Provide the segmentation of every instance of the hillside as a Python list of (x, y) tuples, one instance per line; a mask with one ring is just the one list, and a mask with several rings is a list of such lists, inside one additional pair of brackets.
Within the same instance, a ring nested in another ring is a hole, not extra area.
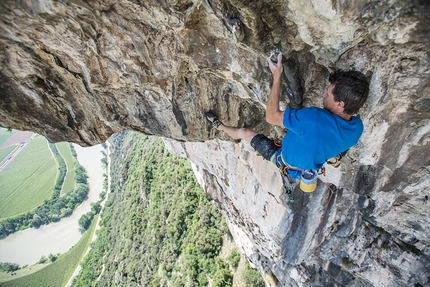
[[(112, 136), (112, 165), (111, 169), (112, 183), (108, 201), (102, 214), (101, 228), (89, 254), (86, 258), (82, 269), (72, 286), (206, 286), (210, 280), (212, 286), (232, 286), (234, 269), (233, 264), (219, 256), (223, 242), (228, 231), (224, 221), (216, 207), (198, 184), (188, 161), (170, 154), (159, 139), (130, 132), (126, 132)], [(254, 286), (254, 282), (249, 282), (248, 286)]]

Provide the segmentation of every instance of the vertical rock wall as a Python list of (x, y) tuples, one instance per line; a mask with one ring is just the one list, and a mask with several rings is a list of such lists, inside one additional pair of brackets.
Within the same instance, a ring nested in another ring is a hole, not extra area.
[[(86, 146), (104, 142), (111, 134), (127, 129), (164, 137), (171, 150), (190, 158), (206, 189), (222, 207), (238, 244), (251, 261), (267, 276), (267, 281), (284, 286), (425, 286), (429, 284), (430, 256), (428, 203), (430, 180), (430, 114), (429, 45), (430, 10), (427, 1), (411, 0), (370, 1), (282, 0), (249, 1), (245, 0), (75, 1), (1, 1), (0, 9), (0, 126), (39, 132), (53, 141), (72, 141)], [(231, 141), (226, 135), (210, 129), (202, 114), (211, 109), (227, 124), (250, 127), (273, 137), (281, 136), (284, 132), (265, 123), (264, 112), (271, 79), (265, 58), (273, 51), (282, 51), (285, 56), (281, 106), (321, 105), (320, 95), (326, 86), (328, 73), (336, 69), (356, 69), (366, 74), (371, 81), (371, 94), (360, 114), (365, 124), (365, 131), (357, 146), (350, 150), (339, 169), (327, 168), (327, 176), (321, 179), (333, 185), (331, 192), (321, 181), (315, 193), (305, 194), (295, 189), (295, 203), (288, 202), (282, 192), (282, 184), (275, 168), (258, 156), (248, 144)]]

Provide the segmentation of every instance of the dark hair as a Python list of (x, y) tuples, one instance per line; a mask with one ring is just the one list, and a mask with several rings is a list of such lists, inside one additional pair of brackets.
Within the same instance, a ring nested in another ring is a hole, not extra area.
[(329, 82), (335, 85), (333, 92), (334, 98), (336, 102), (343, 101), (345, 104), (344, 108), (344, 112), (351, 115), (357, 113), (364, 104), (368, 97), (369, 91), (369, 82), (364, 74), (360, 72), (356, 71), (343, 71), (339, 70), (330, 74), (329, 78)]

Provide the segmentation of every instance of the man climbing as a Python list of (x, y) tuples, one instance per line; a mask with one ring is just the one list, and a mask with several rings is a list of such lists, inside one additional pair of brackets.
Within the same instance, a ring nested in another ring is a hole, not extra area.
[(323, 94), (323, 108), (312, 107), (299, 109), (287, 108), (284, 112), (279, 109), (280, 86), (283, 68), (282, 63), (282, 54), (278, 54), (277, 63), (268, 58), (269, 66), (273, 76), (273, 81), (266, 108), (266, 119), (268, 123), (284, 127), (288, 130), (282, 141), (282, 147), (277, 146), (274, 141), (250, 129), (231, 127), (223, 124), (210, 112), (205, 113), (207, 120), (217, 129), (225, 132), (234, 139), (244, 139), (266, 159), (273, 162), (279, 167), (287, 170), (289, 175), (294, 178), (300, 177), (304, 171), (315, 171), (321, 168), (326, 161), (339, 159), (339, 155), (357, 143), (363, 131), (363, 124), (361, 119), (352, 115), (358, 112), (367, 99), (369, 91), (369, 82), (362, 73), (355, 71), (340, 71), (330, 74), (328, 88)]

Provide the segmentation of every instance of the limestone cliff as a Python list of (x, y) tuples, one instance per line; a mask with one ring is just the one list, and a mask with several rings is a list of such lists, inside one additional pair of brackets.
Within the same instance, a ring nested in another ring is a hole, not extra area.
[[(241, 251), (267, 276), (268, 284), (283, 286), (425, 286), (430, 284), (430, 247), (428, 214), (430, 189), (430, 79), (429, 55), (430, 9), (426, 0), (352, 1), (300, 0), (203, 0), (91, 1), (7, 0), (0, 3), (0, 125), (17, 129), (35, 131), (54, 141), (70, 141), (85, 145), (101, 143), (114, 133), (126, 129), (164, 137), (171, 150), (190, 158), (203, 186), (221, 206)], [(371, 79), (371, 95), (360, 115), (365, 124), (365, 131), (357, 146), (350, 150), (339, 169), (328, 168), (324, 181), (334, 185), (331, 192), (322, 182), (313, 194), (305, 194), (296, 188), (294, 204), (285, 200), (277, 170), (264, 160), (247, 144), (232, 141), (223, 134), (210, 129), (202, 114), (212, 109), (222, 121), (231, 125), (251, 127), (274, 138), (284, 132), (265, 123), (264, 112), (271, 79), (266, 59), (273, 50), (284, 53), (283, 106), (321, 106), (320, 96), (326, 85), (328, 73), (336, 68), (360, 70)]]

